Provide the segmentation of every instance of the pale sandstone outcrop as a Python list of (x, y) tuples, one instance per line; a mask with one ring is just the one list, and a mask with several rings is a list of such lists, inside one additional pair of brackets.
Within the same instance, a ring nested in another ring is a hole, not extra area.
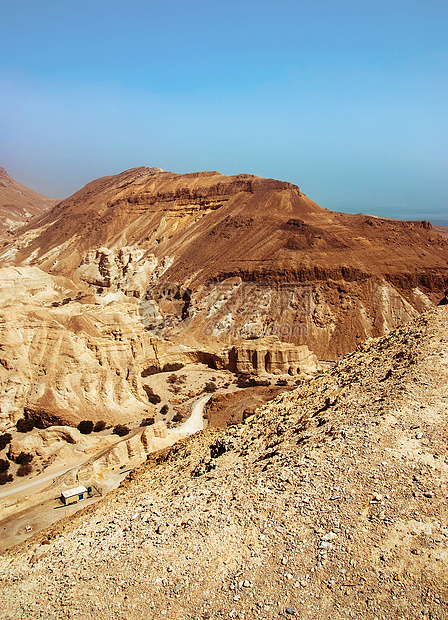
[(124, 438), (116, 441), (116, 445), (113, 446), (98, 458), (96, 458), (80, 468), (73, 479), (73, 481), (87, 481), (99, 475), (111, 468), (125, 465), (129, 462), (144, 461), (148, 454), (172, 445), (178, 440), (179, 436), (169, 431), (162, 420), (150, 426), (144, 427), (128, 438)]
[[(55, 426), (44, 429), (35, 429), (30, 433), (17, 436), (9, 444), (8, 457), (14, 461), (21, 452), (33, 455), (33, 468), (36, 473), (51, 465), (51, 471), (57, 471), (68, 464), (73, 463), (73, 473), (67, 476), (74, 482), (79, 481), (85, 482), (90, 480), (95, 476), (113, 467), (125, 465), (129, 462), (143, 462), (148, 454), (172, 445), (178, 440), (179, 435), (169, 431), (163, 421), (159, 421), (152, 425), (138, 429), (130, 436), (121, 438), (114, 434), (102, 435), (95, 433), (87, 435), (81, 434), (77, 429), (66, 426)], [(78, 467), (77, 463), (86, 459), (92, 455), (88, 462)]]
[(319, 366), (317, 357), (310, 351), (306, 345), (296, 345), (282, 342), (273, 335), (272, 337), (249, 340), (233, 347), (228, 353), (229, 369), (237, 373), (250, 374), (272, 374), (279, 370), (282, 374), (296, 375), (302, 373), (313, 373), (317, 371)]
[(53, 426), (46, 429), (35, 429), (30, 433), (15, 436), (9, 445), (8, 455), (11, 460), (15, 460), (22, 451), (33, 455), (33, 471), (38, 471), (51, 465), (55, 468), (71, 462), (75, 462), (99, 451), (106, 449), (117, 440), (117, 436), (103, 436), (95, 434), (87, 435), (82, 434), (75, 428), (64, 426)]
[(142, 373), (149, 368), (161, 369), (169, 363), (187, 363), (195, 359), (195, 352), (190, 349), (161, 340), (146, 330), (131, 309), (113, 303), (105, 309), (99, 306), (88, 306), (74, 303), (56, 308), (29, 306), (0, 309), (0, 361), (1, 421), (4, 428), (8, 428), (24, 415), (35, 420), (41, 426), (68, 424), (76, 426), (83, 419), (96, 421), (102, 419), (110, 423), (136, 421), (146, 416), (152, 407), (142, 386)]

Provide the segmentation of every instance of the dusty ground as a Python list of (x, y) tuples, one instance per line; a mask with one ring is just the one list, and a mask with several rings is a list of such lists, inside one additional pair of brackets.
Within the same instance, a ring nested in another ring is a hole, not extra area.
[(276, 386), (274, 380), (274, 385), (268, 386), (255, 386), (224, 394), (213, 394), (205, 407), (204, 412), (204, 416), (209, 427), (220, 428), (233, 424), (237, 424), (263, 404), (274, 398), (283, 392), (289, 391), (293, 387), (287, 386)]
[[(162, 399), (156, 407), (155, 414), (156, 421), (161, 420), (171, 422), (177, 413), (183, 418), (188, 416), (193, 402), (200, 395), (207, 392), (207, 385), (213, 384), (216, 390), (236, 389), (236, 386), (232, 387), (236, 379), (234, 374), (225, 370), (213, 370), (203, 364), (189, 364), (176, 371), (161, 372), (145, 378), (145, 384)], [(162, 414), (161, 410), (164, 405), (168, 406), (167, 414)]]
[(130, 475), (130, 479), (104, 500), (47, 530), (0, 557), (0, 606), (2, 618), (161, 618), (194, 619), (297, 617), (316, 620), (356, 618), (370, 620), (448, 618), (448, 548), (447, 505), (448, 306), (434, 310), (390, 335), (367, 343), (340, 362), (335, 369), (262, 407), (242, 425), (224, 430), (206, 430), (157, 455)]

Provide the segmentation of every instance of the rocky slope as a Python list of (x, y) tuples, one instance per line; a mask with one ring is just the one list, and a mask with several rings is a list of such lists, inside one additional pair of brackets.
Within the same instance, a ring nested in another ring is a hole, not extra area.
[(31, 217), (40, 214), (55, 204), (55, 200), (37, 193), (22, 185), (10, 177), (4, 169), (0, 167), (0, 238), (6, 237), (5, 231), (14, 229), (23, 225), (29, 221)]
[(7, 618), (89, 618), (103, 616), (121, 618), (256, 618), (298, 617), (303, 619), (448, 618), (447, 442), (448, 308), (444, 306), (430, 311), (387, 336), (366, 342), (329, 372), (259, 408), (243, 425), (200, 433), (155, 456), (135, 472), (120, 489), (72, 519), (60, 523), (0, 557), (2, 614)]

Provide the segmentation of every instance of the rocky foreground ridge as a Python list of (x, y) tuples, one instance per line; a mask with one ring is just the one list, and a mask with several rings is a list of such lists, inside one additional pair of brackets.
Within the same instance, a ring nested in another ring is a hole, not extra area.
[(300, 387), (263, 406), (241, 424), (224, 430), (206, 430), (154, 455), (115, 492), (73, 518), (60, 523), (0, 557), (0, 607), (4, 618), (153, 618), (200, 619), (296, 617), (306, 619), (440, 619), (448, 617), (448, 553), (447, 502), (448, 306), (431, 310), (387, 336), (367, 341), (339, 362), (333, 370), (304, 382)]

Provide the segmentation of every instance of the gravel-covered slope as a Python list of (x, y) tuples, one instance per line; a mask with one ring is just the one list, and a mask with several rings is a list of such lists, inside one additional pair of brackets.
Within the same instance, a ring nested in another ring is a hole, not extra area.
[(434, 309), (388, 336), (365, 343), (329, 372), (266, 404), (240, 426), (221, 431), (205, 431), (157, 455), (139, 469), (115, 493), (68, 521), (62, 522), (0, 557), (0, 618), (246, 618), (295, 617), (314, 620), (335, 619), (448, 618), (448, 542), (447, 507), (448, 307)]

